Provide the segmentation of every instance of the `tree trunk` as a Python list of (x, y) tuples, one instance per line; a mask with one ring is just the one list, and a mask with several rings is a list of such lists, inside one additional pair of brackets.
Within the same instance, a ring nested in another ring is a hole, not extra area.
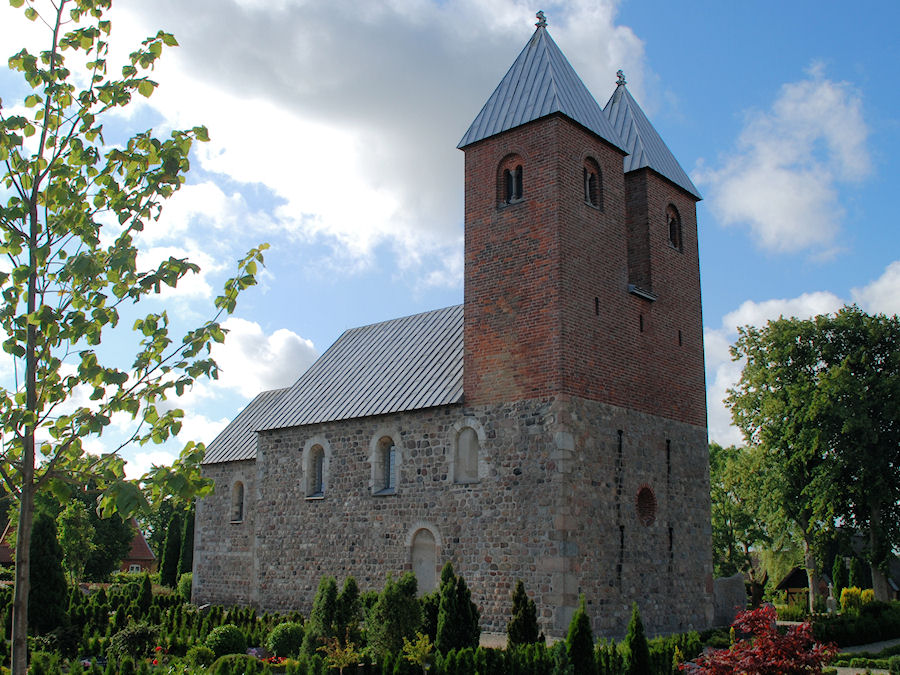
[(869, 563), (871, 572), (873, 589), (876, 600), (887, 602), (891, 600), (891, 593), (886, 576), (882, 572), (878, 566), (881, 561), (879, 553), (883, 548), (881, 543), (878, 539), (881, 528), (881, 511), (880, 507), (872, 504), (869, 531), (869, 548), (870, 546)]
[(25, 675), (27, 668), (28, 600), (30, 588), (30, 549), (34, 504), (34, 494), (30, 488), (31, 482), (29, 478), (21, 491), (15, 560), (15, 585), (13, 609), (11, 668), (12, 675)]
[(804, 537), (804, 561), (809, 587), (808, 604), (808, 608), (810, 612), (814, 611), (817, 594), (818, 577), (815, 557), (812, 547), (812, 543), (808, 538)]

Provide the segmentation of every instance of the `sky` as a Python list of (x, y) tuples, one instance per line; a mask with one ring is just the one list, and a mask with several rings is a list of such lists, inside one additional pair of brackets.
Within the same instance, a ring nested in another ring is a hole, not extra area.
[[(222, 373), (217, 381), (200, 382), (177, 403), (186, 413), (178, 443), (126, 449), (129, 475), (138, 476), (152, 464), (169, 463), (186, 440), (209, 442), (257, 392), (290, 385), (345, 329), (463, 302), (463, 154), (455, 146), (534, 31), (535, 11), (545, 10), (550, 33), (602, 107), (614, 90), (617, 69), (624, 70), (630, 90), (704, 197), (698, 209), (710, 439), (725, 444), (742, 442), (721, 400), (741, 371), (727, 351), (741, 325), (760, 325), (781, 315), (808, 317), (855, 303), (868, 312), (900, 313), (900, 230), (894, 222), (900, 172), (899, 2), (875, 0), (857, 8), (822, 0), (674, 3), (669, 0), (575, 0), (534, 5), (504, 0), (115, 0), (110, 63), (121, 63), (142, 39), (160, 29), (173, 33), (181, 45), (165, 52), (153, 75), (159, 90), (106, 121), (107, 139), (121, 139), (150, 127), (161, 133), (205, 123), (211, 141), (194, 148), (189, 178), (140, 241), (148, 265), (171, 255), (187, 255), (202, 271), (145, 309), (166, 308), (177, 326), (190, 327), (211, 317), (213, 299), (245, 251), (265, 241), (270, 245), (259, 284), (241, 296), (225, 345), (214, 351)], [(0, 8), (0, 43), (10, 55), (25, 45), (36, 51), (46, 43), (46, 29), (5, 5)], [(21, 105), (27, 91), (14, 73), (0, 68), (0, 91), (5, 113)], [(87, 447), (96, 453), (111, 448), (130, 423), (116, 418), (112, 429)], [(128, 351), (127, 339), (108, 348)]]

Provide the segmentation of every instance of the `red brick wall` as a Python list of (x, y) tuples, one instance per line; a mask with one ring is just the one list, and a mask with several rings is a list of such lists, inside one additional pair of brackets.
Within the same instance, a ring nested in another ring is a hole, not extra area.
[[(465, 212), (466, 232), (464, 392), (468, 406), (557, 395), (574, 395), (706, 426), (695, 208), (692, 197), (647, 169), (624, 178), (621, 153), (568, 119), (556, 116), (532, 122), (466, 148)], [(521, 157), (524, 171), (523, 202), (501, 206), (496, 187), (502, 160), (512, 153)], [(583, 165), (587, 156), (596, 159), (602, 172), (602, 209), (584, 203)], [(665, 207), (674, 202), (682, 217), (683, 251), (669, 246)], [(646, 280), (641, 285), (659, 296), (654, 303), (628, 293), (629, 278)]]

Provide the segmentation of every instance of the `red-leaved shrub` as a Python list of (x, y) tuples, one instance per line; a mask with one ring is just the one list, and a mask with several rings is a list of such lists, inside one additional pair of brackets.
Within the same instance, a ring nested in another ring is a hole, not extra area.
[(713, 651), (703, 655), (692, 662), (680, 665), (681, 670), (698, 675), (733, 675), (737, 673), (749, 675), (810, 675), (821, 674), (824, 665), (833, 657), (837, 650), (833, 645), (825, 645), (815, 642), (809, 622), (790, 627), (785, 635), (780, 634), (776, 627), (776, 610), (769, 605), (755, 610), (741, 612), (732, 624), (737, 632), (750, 635), (750, 637), (737, 641), (730, 649)]

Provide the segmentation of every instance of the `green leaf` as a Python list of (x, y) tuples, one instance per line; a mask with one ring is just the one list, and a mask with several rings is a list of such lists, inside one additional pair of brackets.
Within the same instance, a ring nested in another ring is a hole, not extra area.
[(24, 0), (10, 0), (10, 5), (15, 8), (20, 8), (24, 4)]
[(143, 96), (149, 98), (152, 94), (154, 90), (154, 84), (149, 80), (145, 79), (139, 82), (138, 89), (139, 93)]
[(34, 21), (38, 18), (38, 14), (36, 10), (32, 7), (28, 7), (25, 11), (25, 15), (30, 21)]

